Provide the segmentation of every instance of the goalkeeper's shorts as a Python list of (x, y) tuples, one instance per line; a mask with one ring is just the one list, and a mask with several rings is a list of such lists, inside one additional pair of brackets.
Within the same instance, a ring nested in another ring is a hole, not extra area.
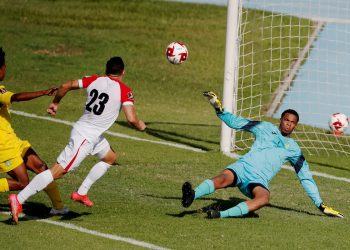
[(268, 183), (255, 173), (249, 170), (252, 168), (248, 166), (242, 162), (235, 162), (227, 167), (227, 170), (231, 171), (234, 175), (234, 182), (232, 186), (238, 187), (241, 192), (246, 196), (250, 198), (253, 198), (252, 190), (257, 186), (261, 186), (269, 192)]
[(23, 141), (18, 138), (17, 137), (17, 141), (12, 141), (11, 145), (14, 147), (10, 150), (8, 150), (8, 159), (4, 161), (0, 162), (0, 173), (5, 173), (9, 172), (17, 167), (23, 163), (23, 157), (27, 151), (31, 146), (29, 142), (27, 141)]

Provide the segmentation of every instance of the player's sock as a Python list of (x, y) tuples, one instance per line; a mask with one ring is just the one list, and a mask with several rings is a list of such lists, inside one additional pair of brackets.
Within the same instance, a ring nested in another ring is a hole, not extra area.
[(77, 192), (81, 195), (86, 195), (93, 184), (106, 173), (108, 169), (111, 165), (102, 161), (101, 161), (96, 164), (93, 167), (79, 188)]
[(201, 184), (195, 188), (195, 199), (197, 199), (205, 195), (207, 195), (213, 193), (215, 190), (213, 181), (209, 179), (208, 179), (204, 181)]
[(51, 171), (48, 169), (35, 176), (29, 184), (20, 192), (18, 194), (17, 198), (20, 204), (22, 204), (30, 197), (38, 192), (42, 190), (46, 187), (54, 180)]
[(6, 178), (1, 178), (0, 181), (0, 192), (5, 192), (9, 191), (9, 186), (8, 182)]
[(249, 213), (249, 209), (246, 203), (247, 202), (242, 202), (240, 203), (234, 207), (231, 208), (223, 211), (220, 211), (220, 216), (221, 218), (232, 217), (239, 217), (245, 215)]
[(54, 181), (50, 183), (44, 190), (50, 199), (53, 206), (56, 210), (60, 210), (64, 208), (64, 205), (62, 200), (61, 197), (58, 187), (57, 183)]

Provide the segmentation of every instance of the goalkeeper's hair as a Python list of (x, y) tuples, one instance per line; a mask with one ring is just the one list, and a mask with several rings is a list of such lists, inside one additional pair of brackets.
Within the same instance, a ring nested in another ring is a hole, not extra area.
[(4, 64), (5, 66), (5, 53), (2, 48), (1, 46), (0, 48), (0, 66), (1, 68)]
[(124, 67), (124, 63), (121, 57), (112, 57), (107, 61), (106, 68), (106, 75), (120, 75), (123, 73)]
[(296, 116), (297, 118), (297, 122), (299, 122), (299, 116), (298, 112), (292, 109), (288, 109), (284, 111), (283, 111), (281, 115), (281, 118), (283, 118), (285, 114), (288, 114), (286, 113), (291, 114), (292, 114)]

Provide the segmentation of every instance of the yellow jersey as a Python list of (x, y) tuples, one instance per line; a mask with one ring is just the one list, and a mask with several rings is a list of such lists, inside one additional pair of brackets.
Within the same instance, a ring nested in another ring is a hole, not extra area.
[(7, 91), (4, 86), (0, 85), (0, 163), (6, 161), (10, 159), (18, 156), (19, 152), (19, 140), (16, 135), (11, 125), (11, 119), (9, 111), (9, 107), (11, 103), (11, 98), (14, 93)]

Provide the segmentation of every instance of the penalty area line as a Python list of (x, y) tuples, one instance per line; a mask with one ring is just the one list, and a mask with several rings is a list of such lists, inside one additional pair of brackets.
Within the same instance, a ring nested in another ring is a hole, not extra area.
[[(40, 219), (36, 217), (24, 215), (25, 214), (20, 214), (19, 218), (22, 218), (26, 217), (37, 222), (40, 222), (58, 226), (88, 234), (95, 236), (96, 236), (109, 239), (116, 241), (120, 241), (145, 248), (157, 250), (170, 250), (167, 248), (161, 247), (147, 242), (136, 240), (131, 238), (123, 237), (115, 235), (104, 233), (97, 231), (88, 229), (69, 223), (60, 222), (47, 219)], [(0, 212), (2, 214), (10, 215), (10, 212)]]

